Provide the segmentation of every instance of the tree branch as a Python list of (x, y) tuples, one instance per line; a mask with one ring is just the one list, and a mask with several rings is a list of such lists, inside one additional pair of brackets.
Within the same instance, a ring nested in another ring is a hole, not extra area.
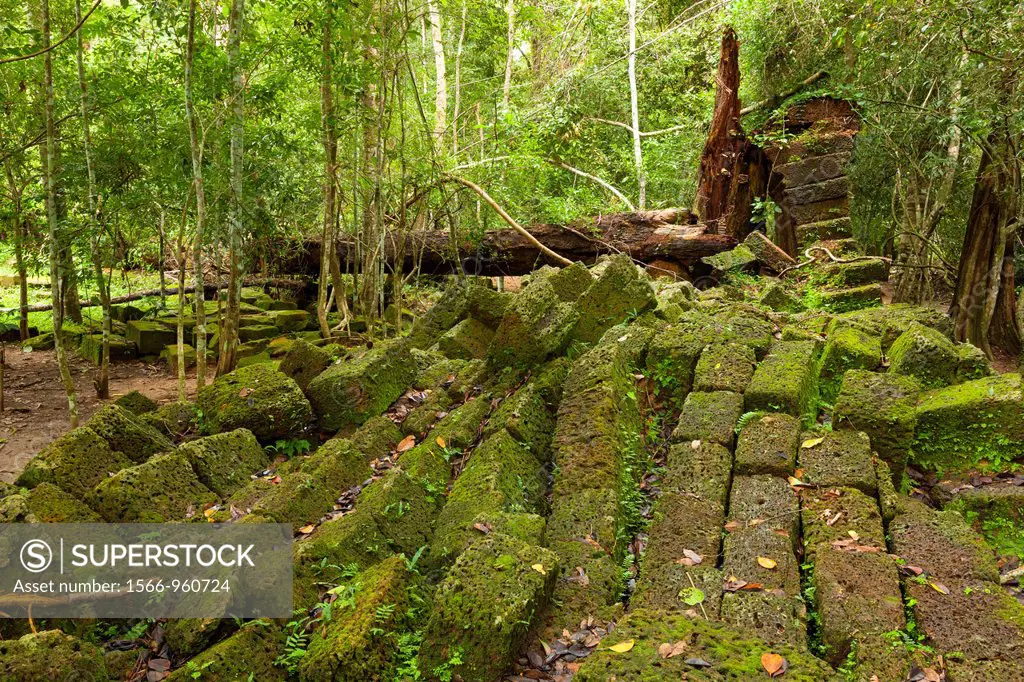
[(90, 9), (82, 18), (71, 30), (70, 32), (58, 41), (45, 48), (30, 54), (0, 60), (0, 65), (28, 60), (42, 55), (55, 49), (67, 41), (74, 36), (99, 6), (103, 0), (97, 0)]

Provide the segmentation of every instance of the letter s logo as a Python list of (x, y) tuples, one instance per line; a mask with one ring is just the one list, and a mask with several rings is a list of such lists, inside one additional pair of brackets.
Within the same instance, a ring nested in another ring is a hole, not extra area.
[(44, 540), (34, 539), (26, 542), (21, 549), (20, 558), (22, 564), (25, 569), (33, 573), (38, 573), (47, 569), (52, 562), (52, 551), (49, 545)]

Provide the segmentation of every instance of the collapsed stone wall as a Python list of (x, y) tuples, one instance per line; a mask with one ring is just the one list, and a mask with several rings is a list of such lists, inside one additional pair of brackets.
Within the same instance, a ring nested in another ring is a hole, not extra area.
[[(295, 530), (293, 623), (190, 619), (163, 625), (171, 680), (205, 679), (404, 680), (412, 665), (424, 679), (498, 680), (511, 671), (531, 679), (640, 680), (703, 674), (709, 679), (759, 679), (768, 651), (787, 659), (786, 679), (825, 680), (848, 668), (860, 679), (905, 681), (912, 668), (947, 668), (951, 679), (1015, 680), (1024, 659), (1024, 608), (1000, 588), (993, 553), (955, 511), (939, 512), (899, 493), (908, 463), (950, 474), (978, 467), (997, 468), (1019, 458), (1024, 437), (1020, 376), (995, 374), (974, 348), (952, 342), (947, 318), (931, 310), (904, 306), (810, 309), (776, 280), (698, 292), (690, 284), (651, 280), (622, 255), (592, 267), (543, 268), (515, 294), (457, 281), (406, 336), (339, 359), (316, 345), (296, 340), (279, 364), (268, 359), (219, 378), (192, 404), (153, 405), (134, 399), (102, 409), (86, 424), (50, 444), (0, 496), (0, 520), (17, 522), (158, 521), (292, 524)], [(124, 677), (126, 657), (53, 630), (32, 635), (26, 622), (5, 622), (0, 650), (0, 679), (42, 679), (55, 664), (110, 680)], [(264, 446), (299, 438), (318, 444), (308, 453), (275, 460)], [(320, 604), (346, 585), (353, 598), (325, 619)]]

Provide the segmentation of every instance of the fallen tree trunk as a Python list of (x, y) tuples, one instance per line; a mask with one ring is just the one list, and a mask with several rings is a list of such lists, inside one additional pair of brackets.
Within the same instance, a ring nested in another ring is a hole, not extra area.
[[(724, 235), (706, 234), (703, 225), (696, 224), (693, 215), (685, 209), (667, 209), (659, 211), (613, 214), (598, 217), (591, 222), (568, 225), (535, 225), (524, 228), (533, 238), (564, 258), (589, 264), (605, 253), (626, 253), (641, 263), (672, 262), (686, 266), (699, 262), (700, 258), (733, 248), (737, 240)], [(447, 231), (435, 230), (404, 233), (391, 231), (386, 234), (385, 261), (390, 269), (411, 273), (418, 263), (423, 274), (452, 274), (463, 270), (466, 274), (485, 276), (524, 275), (544, 265), (560, 264), (547, 256), (529, 240), (514, 229), (490, 230), (478, 241), (467, 238), (453, 243)], [(305, 243), (305, 251), (285, 266), (290, 273), (315, 275), (320, 255), (320, 241), (310, 240)], [(356, 261), (354, 240), (337, 241), (338, 258), (350, 268)]]

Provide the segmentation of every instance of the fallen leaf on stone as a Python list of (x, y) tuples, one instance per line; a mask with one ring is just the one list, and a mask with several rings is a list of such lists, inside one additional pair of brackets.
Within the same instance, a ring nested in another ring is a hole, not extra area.
[(684, 557), (677, 559), (675, 563), (678, 564), (688, 566), (695, 566), (701, 564), (703, 560), (702, 556), (694, 551), (689, 549), (684, 549), (683, 551)]
[(855, 540), (859, 540), (859, 535), (856, 531), (852, 530), (849, 530), (848, 533), (851, 538)]
[(712, 667), (712, 663), (702, 658), (689, 658), (684, 661), (684, 663), (692, 667), (701, 668), (708, 668)]
[(734, 521), (728, 521), (724, 526), (724, 530), (731, 533), (735, 531), (739, 526), (738, 522)]
[(922, 575), (925, 572), (922, 568), (912, 565), (907, 564), (902, 566), (900, 569), (909, 575), (918, 576)]
[(635, 644), (634, 640), (630, 639), (607, 647), (607, 650), (617, 653), (624, 653), (628, 652), (632, 650)]
[(748, 583), (733, 576), (732, 576), (723, 583), (723, 590), (727, 592), (735, 592), (745, 587)]
[(786, 672), (787, 664), (786, 660), (780, 655), (771, 652), (767, 652), (761, 655), (761, 662), (762, 666), (771, 678), (782, 676)]
[(485, 534), (489, 534), (492, 529), (490, 525), (485, 523), (478, 522), (473, 524), (473, 528)]
[(788, 530), (784, 529), (774, 529), (773, 533), (782, 537), (790, 538), (790, 534)]
[(685, 641), (681, 640), (674, 643), (669, 643), (667, 642), (660, 645), (658, 651), (659, 656), (664, 659), (671, 658), (680, 655), (688, 648), (688, 644)]
[(438, 436), (435, 440), (435, 441), (439, 447), (443, 448), (447, 448), (447, 444), (444, 438), (440, 436)]
[(531, 568), (536, 571), (542, 575), (547, 575), (547, 572), (543, 565), (539, 563), (531, 565)]
[(691, 448), (695, 450), (700, 448), (701, 444), (701, 440), (693, 440), (691, 443)]
[(794, 472), (794, 476), (797, 478), (802, 478), (804, 475), (804, 469), (800, 468), (797, 468)]
[(705, 598), (705, 593), (696, 587), (686, 587), (679, 591), (678, 597), (688, 606), (696, 606), (704, 602)]
[(397, 452), (402, 453), (407, 451), (413, 448), (416, 444), (416, 440), (414, 435), (409, 435), (402, 440), (398, 445), (396, 449)]
[(597, 541), (592, 534), (587, 534), (584, 538), (584, 542), (589, 545), (596, 549), (603, 550), (603, 547)]
[(764, 523), (764, 519), (752, 519), (747, 523), (748, 527), (756, 527)]
[(589, 579), (582, 567), (577, 566), (571, 576), (566, 579), (569, 582), (579, 583), (584, 586), (589, 586)]
[(281, 483), (282, 479), (280, 475), (275, 475), (274, 477), (270, 479), (270, 483), (276, 485)]
[(253, 389), (251, 388), (245, 387), (247, 388), (242, 388), (239, 392), (239, 397), (245, 398), (249, 396), (253, 391)]
[(305, 535), (311, 534), (315, 528), (315, 524), (309, 524), (304, 526), (299, 529), (299, 533)]
[(759, 556), (757, 558), (757, 563), (762, 567), (769, 570), (776, 568), (777, 562), (771, 558)]
[(787, 480), (790, 486), (795, 488), (800, 487), (809, 487), (807, 483), (804, 482), (798, 478), (791, 476), (787, 478)]
[(936, 581), (931, 581), (929, 584), (933, 589), (941, 594), (946, 595), (950, 594), (950, 590), (945, 586), (943, 584)]
[(807, 449), (813, 448), (818, 445), (824, 441), (824, 437), (815, 438), (806, 440), (801, 444), (801, 448)]
[(835, 541), (830, 545), (835, 549), (849, 552), (860, 553), (877, 553), (882, 550), (877, 547), (869, 545), (858, 544), (857, 540), (853, 537)]

